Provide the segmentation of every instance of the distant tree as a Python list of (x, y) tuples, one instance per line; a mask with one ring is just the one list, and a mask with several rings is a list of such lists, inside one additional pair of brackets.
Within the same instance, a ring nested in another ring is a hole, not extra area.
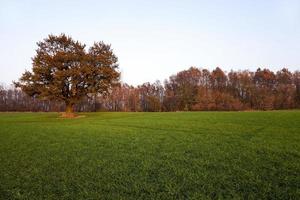
[(214, 103), (212, 98), (211, 85), (211, 72), (207, 69), (202, 69), (200, 75), (200, 81), (198, 89), (198, 94), (196, 98), (196, 103), (193, 107), (193, 110), (211, 110), (212, 107), (214, 107)]
[(175, 78), (176, 80), (176, 76), (174, 75), (169, 77), (169, 80), (165, 80), (164, 85), (164, 89), (163, 106), (163, 110), (166, 111), (174, 111), (178, 110), (179, 101), (178, 92), (178, 88)]
[(140, 99), (139, 99), (141, 111), (148, 111), (152, 112), (157, 111), (161, 111), (161, 107), (162, 97), (163, 94), (162, 93), (163, 88), (158, 80), (157, 82), (153, 84), (147, 83), (141, 84), (143, 85), (138, 86), (138, 90)]
[(288, 69), (284, 68), (283, 69), (277, 72), (276, 75), (276, 81), (275, 94), (275, 98), (274, 105), (275, 109), (285, 109), (292, 108), (294, 105), (295, 87), (292, 85), (293, 81), (293, 75)]
[(253, 73), (246, 70), (244, 71), (240, 71), (234, 72), (236, 71), (231, 71), (228, 75), (228, 92), (235, 98), (239, 99), (245, 106), (246, 107), (251, 107), (251, 89), (253, 85), (252, 82)]
[(5, 106), (6, 108), (6, 92), (3, 86), (1, 84), (0, 87), (0, 111), (3, 111), (4, 109)]
[(19, 82), (15, 82), (15, 86), (20, 88), (28, 95), (40, 98), (65, 102), (66, 108), (66, 116), (70, 117), (74, 116), (73, 111), (73, 107), (85, 97), (89, 97), (95, 94), (108, 92), (110, 87), (118, 82), (119, 78), (119, 74), (116, 70), (118, 66), (117, 62), (117, 58), (114, 54), (110, 46), (105, 44), (102, 42), (96, 43), (90, 48), (88, 52), (85, 51), (85, 45), (73, 40), (71, 37), (62, 34), (58, 36), (51, 35), (42, 41), (37, 43), (38, 47), (36, 51), (36, 55), (33, 59), (32, 72), (26, 71), (19, 80)]
[(211, 82), (212, 88), (215, 90), (219, 90), (217, 91), (223, 92), (226, 86), (227, 77), (225, 73), (218, 67), (216, 69), (212, 71), (211, 76)]
[(268, 69), (264, 69), (262, 70), (258, 68), (253, 78), (253, 82), (255, 87), (253, 90), (252, 101), (255, 108), (258, 109), (268, 110), (273, 109), (275, 96), (274, 96), (276, 84), (276, 77), (274, 73)]
[(188, 70), (184, 70), (179, 72), (174, 76), (170, 77), (170, 78), (169, 82), (166, 82), (165, 85), (167, 98), (165, 98), (165, 102), (169, 102), (171, 100), (175, 101), (175, 102), (171, 104), (176, 104), (176, 109), (174, 110), (191, 110), (192, 106), (195, 102), (197, 97), (198, 87), (200, 83), (201, 72), (198, 68), (194, 67), (190, 67)]
[(298, 108), (300, 108), (300, 71), (295, 71), (293, 75), (293, 82), (295, 86), (295, 103)]

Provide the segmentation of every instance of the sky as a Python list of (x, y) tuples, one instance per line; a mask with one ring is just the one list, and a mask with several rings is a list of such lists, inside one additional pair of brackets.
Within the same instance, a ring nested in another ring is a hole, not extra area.
[(0, 0), (0, 83), (11, 84), (12, 80), (17, 80), (25, 70), (31, 70), (31, 59), (35, 54), (37, 47), (36, 42), (43, 40), (50, 34), (57, 34), (64, 33), (85, 44), (89, 47), (96, 41), (103, 41), (111, 45), (119, 59), (119, 69), (122, 74), (122, 81), (136, 86), (145, 82), (163, 81), (171, 75), (193, 66), (212, 70), (216, 67), (220, 67), (226, 71), (235, 70), (255, 70), (259, 67), (266, 67), (275, 71), (287, 66), (291, 71), (300, 70), (300, 0), (205, 0), (133, 0), (129, 1), (123, 0), (94, 0), (63, 0), (26, 0)]

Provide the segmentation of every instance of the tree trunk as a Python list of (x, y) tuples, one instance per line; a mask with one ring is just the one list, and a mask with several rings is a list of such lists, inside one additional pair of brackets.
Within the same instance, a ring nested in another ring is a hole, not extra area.
[(66, 103), (66, 108), (65, 113), (62, 114), (62, 117), (69, 118), (71, 118), (76, 117), (75, 113), (73, 111), (73, 106), (75, 105), (68, 103)]
[(94, 112), (98, 111), (97, 110), (97, 106), (96, 103), (97, 105), (96, 97), (97, 99), (97, 94), (95, 94), (94, 97)]

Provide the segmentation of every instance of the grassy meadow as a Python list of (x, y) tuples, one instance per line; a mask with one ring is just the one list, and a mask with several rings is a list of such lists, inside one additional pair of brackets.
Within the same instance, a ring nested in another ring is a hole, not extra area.
[(273, 111), (269, 112), (183, 112), (161, 113), (82, 113), (84, 117), (73, 119), (61, 119), (57, 113), (0, 113), (0, 199), (300, 199), (300, 111)]

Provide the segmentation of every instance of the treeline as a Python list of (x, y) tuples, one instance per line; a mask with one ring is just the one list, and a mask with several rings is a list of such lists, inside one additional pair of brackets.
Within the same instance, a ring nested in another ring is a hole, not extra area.
[[(260, 110), (291, 109), (300, 108), (300, 71), (291, 72), (285, 68), (275, 73), (268, 69), (258, 69), (254, 72), (246, 70), (242, 71), (232, 71), (225, 73), (221, 68), (217, 68), (212, 71), (191, 67), (172, 76), (162, 84), (158, 81), (154, 83), (145, 83), (136, 87), (131, 86), (127, 84), (121, 84), (111, 89), (109, 95), (102, 96), (96, 95), (86, 99), (74, 107), (76, 111), (148, 111), (152, 112), (157, 111), (189, 111), (212, 110)], [(64, 111), (65, 107), (63, 102), (45, 101), (29, 97), (19, 90), (13, 88), (9, 89), (0, 86), (0, 111)]]

